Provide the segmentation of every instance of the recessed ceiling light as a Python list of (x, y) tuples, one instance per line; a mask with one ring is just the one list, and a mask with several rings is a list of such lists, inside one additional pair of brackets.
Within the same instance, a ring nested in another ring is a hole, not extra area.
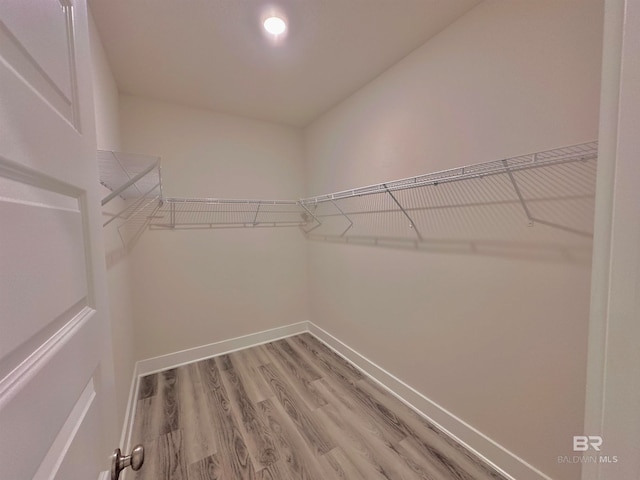
[(273, 35), (280, 35), (286, 31), (287, 26), (284, 20), (279, 17), (273, 16), (264, 20), (263, 26), (267, 32)]

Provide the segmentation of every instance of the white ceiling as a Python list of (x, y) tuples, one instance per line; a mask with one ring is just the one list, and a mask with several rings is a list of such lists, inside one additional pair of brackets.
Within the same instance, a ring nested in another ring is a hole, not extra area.
[[(296, 126), (304, 126), (370, 81), (481, 1), (479, 0), (277, 0), (273, 3), (255, 0), (89, 0), (90, 6), (117, 83), (121, 92)], [(261, 20), (272, 9), (285, 15), (289, 22), (287, 38), (276, 46), (266, 38), (261, 27)]]

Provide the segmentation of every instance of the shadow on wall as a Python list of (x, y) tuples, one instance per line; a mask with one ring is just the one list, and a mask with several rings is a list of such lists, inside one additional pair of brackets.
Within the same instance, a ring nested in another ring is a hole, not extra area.
[(115, 219), (117, 225), (112, 223), (104, 228), (115, 228), (120, 241), (107, 245), (106, 260), (106, 264), (108, 269), (117, 264), (126, 257), (136, 244), (149, 225), (151, 221), (160, 207), (160, 201), (158, 197), (146, 198), (141, 203), (138, 199), (130, 203), (119, 215), (103, 210), (103, 216), (106, 218), (105, 223), (110, 220)]
[(433, 253), (470, 254), (588, 265), (591, 260), (597, 162), (597, 142), (592, 142), (533, 154), (449, 170), (296, 201), (168, 198), (163, 200), (158, 161), (150, 163), (147, 157), (105, 151), (100, 182), (113, 192), (102, 201), (105, 206), (113, 199), (118, 198), (113, 210), (104, 209), (105, 225), (114, 224), (120, 241), (108, 243), (107, 267), (113, 266), (126, 256), (147, 228), (166, 229), (285, 227), (300, 226), (309, 240), (414, 250)]
[(421, 251), (426, 252), (496, 256), (552, 262), (564, 262), (588, 265), (591, 260), (597, 158), (591, 156), (549, 163), (541, 167), (521, 166), (488, 172), (456, 173), (441, 178), (411, 179), (417, 185), (395, 182), (303, 200), (311, 221), (305, 232), (309, 240)]
[(104, 187), (106, 196), (102, 199), (103, 227), (105, 228), (107, 269), (120, 262), (134, 246), (151, 221), (162, 204), (162, 186), (159, 157), (111, 151), (97, 150), (100, 183)]
[(518, 242), (485, 241), (481, 240), (434, 240), (424, 239), (420, 241), (389, 237), (325, 236), (309, 234), (307, 238), (313, 241), (408, 250), (418, 251), (428, 253), (451, 254), (464, 254), (511, 258), (525, 260), (531, 260), (554, 263), (567, 263), (588, 266), (591, 262), (592, 249), (590, 244), (586, 246), (576, 246), (572, 247), (560, 244), (530, 244)]

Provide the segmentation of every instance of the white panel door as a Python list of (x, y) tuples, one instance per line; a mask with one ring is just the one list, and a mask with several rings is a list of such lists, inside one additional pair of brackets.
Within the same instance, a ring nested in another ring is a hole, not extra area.
[(106, 308), (106, 289), (99, 205), (86, 4), (84, 0), (0, 0), (0, 478), (9, 480), (40, 479), (80, 480), (97, 479), (100, 471), (108, 468), (108, 453), (116, 434), (113, 394), (112, 350)]

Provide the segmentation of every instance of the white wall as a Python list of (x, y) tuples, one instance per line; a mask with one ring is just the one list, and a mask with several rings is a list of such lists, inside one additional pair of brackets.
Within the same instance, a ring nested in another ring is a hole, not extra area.
[[(590, 275), (589, 265), (505, 257), (445, 254), (312, 242), (309, 248), (309, 283), (311, 320), (550, 477), (575, 480), (581, 473), (578, 465), (557, 464), (558, 455), (572, 455), (572, 436), (582, 433)], [(323, 193), (597, 139), (602, 22), (601, 1), (487, 1), (483, 3), (345, 101), (311, 124), (305, 131), (308, 194)]]
[[(308, 319), (307, 302), (307, 254), (304, 239), (298, 228), (275, 228), (160, 231), (154, 230), (144, 233), (131, 253), (132, 276), (135, 286), (134, 309), (136, 324), (136, 356), (140, 359), (173, 352)], [(301, 132), (297, 129), (122, 95), (120, 111), (123, 150), (129, 152), (161, 155), (164, 189), (167, 196), (276, 199), (297, 199), (303, 194), (304, 169)]]
[(119, 98), (118, 89), (107, 59), (98, 31), (92, 16), (89, 14), (89, 21), (90, 43), (92, 63), (92, 73), (96, 127), (96, 133), (98, 148), (102, 150), (117, 150), (120, 145), (119, 110)]
[[(124, 419), (134, 362), (133, 314), (131, 298), (132, 294), (132, 285), (130, 280), (129, 265), (125, 250), (117, 231), (115, 222), (104, 228), (110, 316), (111, 320), (112, 340), (114, 351), (114, 364), (116, 396), (119, 421)], [(98, 33), (93, 18), (89, 15), (89, 26), (97, 144), (97, 149), (120, 151), (119, 112), (119, 96), (117, 86), (111, 71)], [(123, 206), (123, 200), (116, 198), (104, 208), (102, 212), (117, 213)], [(105, 196), (110, 192), (106, 188), (101, 187)]]

